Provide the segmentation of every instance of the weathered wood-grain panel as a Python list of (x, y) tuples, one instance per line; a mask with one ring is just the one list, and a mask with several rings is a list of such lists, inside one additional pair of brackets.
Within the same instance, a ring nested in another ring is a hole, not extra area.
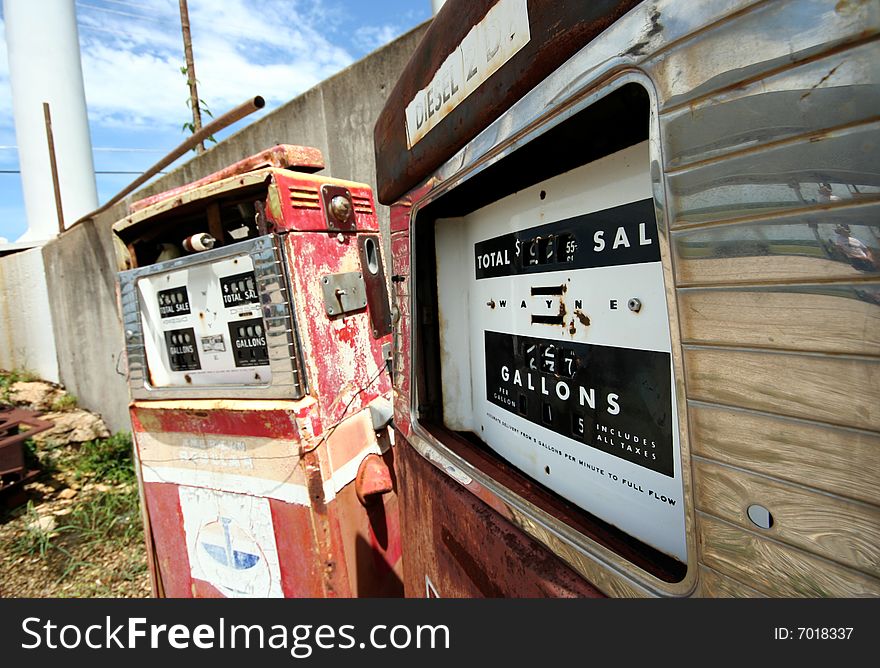
[(880, 425), (880, 360), (837, 358), (814, 355), (778, 354), (763, 352), (685, 348), (685, 365), (689, 399), (754, 409), (766, 412), (876, 431)]
[(708, 567), (702, 564), (699, 568), (700, 586), (698, 596), (708, 598), (764, 598), (764, 594)]
[(692, 453), (782, 479), (807, 484), (812, 487), (854, 499), (880, 505), (880, 435), (742, 411), (692, 403), (689, 407)]
[(794, 597), (880, 597), (880, 580), (813, 555), (802, 550), (760, 537), (756, 534), (698, 512), (697, 524), (703, 562), (708, 566), (771, 596)]
[[(793, 350), (797, 351), (880, 355), (880, 304), (857, 299), (859, 288), (855, 286), (816, 286), (811, 288), (750, 291), (744, 290), (686, 290), (679, 293), (682, 338), (685, 343), (708, 343)], [(862, 287), (861, 291), (880, 292), (880, 284)]]
[[(876, 577), (880, 576), (880, 508), (846, 500), (702, 460), (696, 460), (694, 464), (695, 482), (695, 504), (699, 510), (749, 529), (865, 572)], [(747, 515), (747, 508), (752, 504), (758, 504), (769, 510), (773, 518), (773, 525), (767, 529), (759, 529), (752, 524)]]
[(865, 273), (846, 263), (827, 258), (790, 255), (758, 255), (754, 256), (722, 258), (688, 259), (678, 265), (677, 282), (678, 286), (707, 285), (719, 284), (726, 285), (734, 285), (742, 283), (769, 282), (796, 280), (808, 282), (823, 279), (850, 280), (854, 278), (863, 278)]

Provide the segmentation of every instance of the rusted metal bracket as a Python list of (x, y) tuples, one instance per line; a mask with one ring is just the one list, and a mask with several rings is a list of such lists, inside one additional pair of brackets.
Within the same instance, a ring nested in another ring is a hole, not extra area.
[[(26, 465), (23, 445), (24, 441), (39, 433), (52, 428), (53, 422), (37, 419), (40, 413), (18, 408), (0, 408), (0, 492), (5, 498), (6, 492), (21, 485), (38, 474), (38, 471), (28, 471)], [(3, 503), (11, 502), (7, 496)], [(22, 426), (28, 429), (22, 430)]]

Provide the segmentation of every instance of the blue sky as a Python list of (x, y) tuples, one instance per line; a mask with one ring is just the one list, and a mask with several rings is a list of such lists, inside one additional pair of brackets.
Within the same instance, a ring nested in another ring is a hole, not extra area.
[[(431, 0), (188, 0), (193, 46), (200, 95), (215, 117), (257, 94), (266, 98), (267, 107), (216, 136), (220, 140), (431, 17)], [(83, 71), (96, 172), (145, 170), (187, 137), (181, 125), (190, 119), (186, 80), (180, 69), (184, 62), (178, 0), (75, 0)], [(19, 175), (4, 172), (18, 169), (4, 26), (0, 8), (0, 237), (13, 242), (27, 230)], [(103, 203), (137, 176), (96, 174), (99, 201)]]

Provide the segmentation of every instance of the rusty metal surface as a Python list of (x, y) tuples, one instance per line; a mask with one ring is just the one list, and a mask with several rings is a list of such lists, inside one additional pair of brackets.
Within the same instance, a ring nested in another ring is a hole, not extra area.
[(374, 132), (379, 202), (390, 205), (426, 178), (457, 151), (550, 73), (636, 4), (638, 0), (604, 0), (586, 3), (545, 0), (530, 0), (527, 5), (531, 40), (424, 138), (408, 151), (404, 108), (431, 79), (449, 55), (495, 3), (490, 0), (475, 2), (449, 0), (435, 17), (400, 78), (378, 119)]
[(405, 551), (405, 585), (407, 597), (425, 597), (428, 580), (439, 597), (513, 597), (524, 598), (547, 597), (603, 597), (601, 593), (554, 555), (439, 471), (408, 445), (402, 444), (396, 448), (400, 489), (402, 540)]
[[(411, 363), (410, 336), (411, 332), (410, 269), (410, 234), (406, 231), (392, 233), (391, 245), (392, 257), (392, 318), (393, 326), (392, 359), (393, 385), (396, 390), (393, 395), (394, 407), (394, 424), (405, 438), (410, 433), (411, 415), (410, 410), (411, 388)], [(403, 207), (392, 207), (392, 218), (395, 211)]]
[(358, 499), (362, 505), (367, 506), (373, 505), (379, 501), (382, 495), (390, 493), (393, 489), (391, 470), (379, 455), (370, 453), (361, 461), (355, 479), (355, 489)]
[[(25, 459), (23, 444), (25, 440), (52, 427), (53, 422), (38, 419), (40, 413), (24, 409), (0, 406), (0, 504), (8, 508), (13, 508), (26, 502), (27, 498), (23, 485), (41, 474), (39, 470), (28, 470)], [(22, 425), (27, 429), (21, 429)]]
[(134, 202), (129, 207), (130, 212), (138, 211), (166, 199), (172, 198), (182, 193), (207, 184), (267, 167), (272, 167), (310, 173), (319, 171), (325, 167), (323, 155), (319, 149), (311, 147), (285, 144), (280, 144), (247, 157), (224, 168), (183, 186), (171, 189)]
[(398, 597), (404, 595), (403, 576), (404, 561), (401, 547), (399, 501), (394, 474), (394, 448), (389, 448), (382, 456), (383, 463), (391, 474), (392, 491), (382, 495), (374, 502), (365, 507), (361, 503), (356, 493), (355, 484), (349, 484), (337, 494), (333, 507), (340, 526), (349, 527), (342, 535), (342, 545), (346, 561), (351, 595), (359, 597)]
[(381, 242), (378, 235), (365, 235), (358, 235), (358, 247), (369, 310), (372, 333), (375, 338), (382, 338), (392, 333), (391, 313), (383, 262), (381, 254)]
[(0, 408), (0, 489), (21, 479), (26, 475), (23, 445), (24, 441), (52, 427), (53, 422), (38, 419), (41, 413), (19, 408)]
[(293, 297), (297, 310), (303, 356), (311, 394), (319, 400), (321, 421), (328, 426), (346, 416), (363, 410), (375, 398), (390, 391), (390, 380), (383, 370), (385, 366), (382, 350), (382, 343), (390, 343), (390, 336), (374, 338), (371, 333), (369, 309), (334, 317), (328, 316), (324, 308), (322, 279), (328, 274), (362, 270), (356, 241), (352, 234), (330, 235), (324, 232), (290, 234), (285, 237)]
[[(356, 222), (354, 205), (350, 191), (345, 187), (327, 184), (320, 188), (322, 207), (327, 227), (330, 231), (339, 232), (344, 231), (348, 232), (356, 230)], [(342, 206), (337, 209), (336, 205), (338, 201)]]

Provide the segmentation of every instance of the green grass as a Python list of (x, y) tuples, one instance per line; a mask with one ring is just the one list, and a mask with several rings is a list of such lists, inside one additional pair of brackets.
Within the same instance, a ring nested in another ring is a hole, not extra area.
[(133, 486), (126, 489), (100, 494), (90, 502), (76, 504), (71, 514), (65, 517), (66, 522), (63, 530), (72, 532), (82, 542), (120, 542), (124, 544), (140, 537), (142, 530), (137, 487)]
[(50, 409), (55, 412), (64, 412), (72, 410), (77, 407), (77, 401), (75, 396), (70, 394), (66, 394), (51, 404)]
[(32, 501), (28, 501), (24, 519), (26, 530), (10, 545), (10, 552), (19, 555), (38, 555), (44, 558), (52, 547), (53, 531), (44, 530), (38, 523), (39, 517)]
[[(60, 581), (81, 569), (94, 567), (90, 560), (90, 555), (116, 550), (121, 554), (132, 545), (139, 545), (143, 539), (143, 528), (140, 512), (138, 491), (132, 457), (132, 443), (130, 434), (121, 432), (108, 438), (87, 442), (77, 449), (70, 449), (58, 467), (72, 471), (75, 477), (89, 482), (113, 485), (108, 491), (100, 492), (81, 490), (68, 514), (57, 516), (55, 526), (49, 530), (42, 528), (38, 522), (39, 516), (33, 502), (29, 502), (22, 520), (26, 529), (7, 549), (18, 556), (38, 556), (47, 562)], [(145, 568), (139, 562), (133, 565), (120, 567), (133, 579)], [(121, 572), (116, 574), (121, 577), (127, 575)]]
[(114, 484), (135, 482), (135, 474), (132, 456), (132, 444), (131, 435), (126, 432), (120, 432), (108, 438), (87, 442), (81, 445), (72, 463), (73, 469), (78, 477), (88, 477), (100, 482)]

